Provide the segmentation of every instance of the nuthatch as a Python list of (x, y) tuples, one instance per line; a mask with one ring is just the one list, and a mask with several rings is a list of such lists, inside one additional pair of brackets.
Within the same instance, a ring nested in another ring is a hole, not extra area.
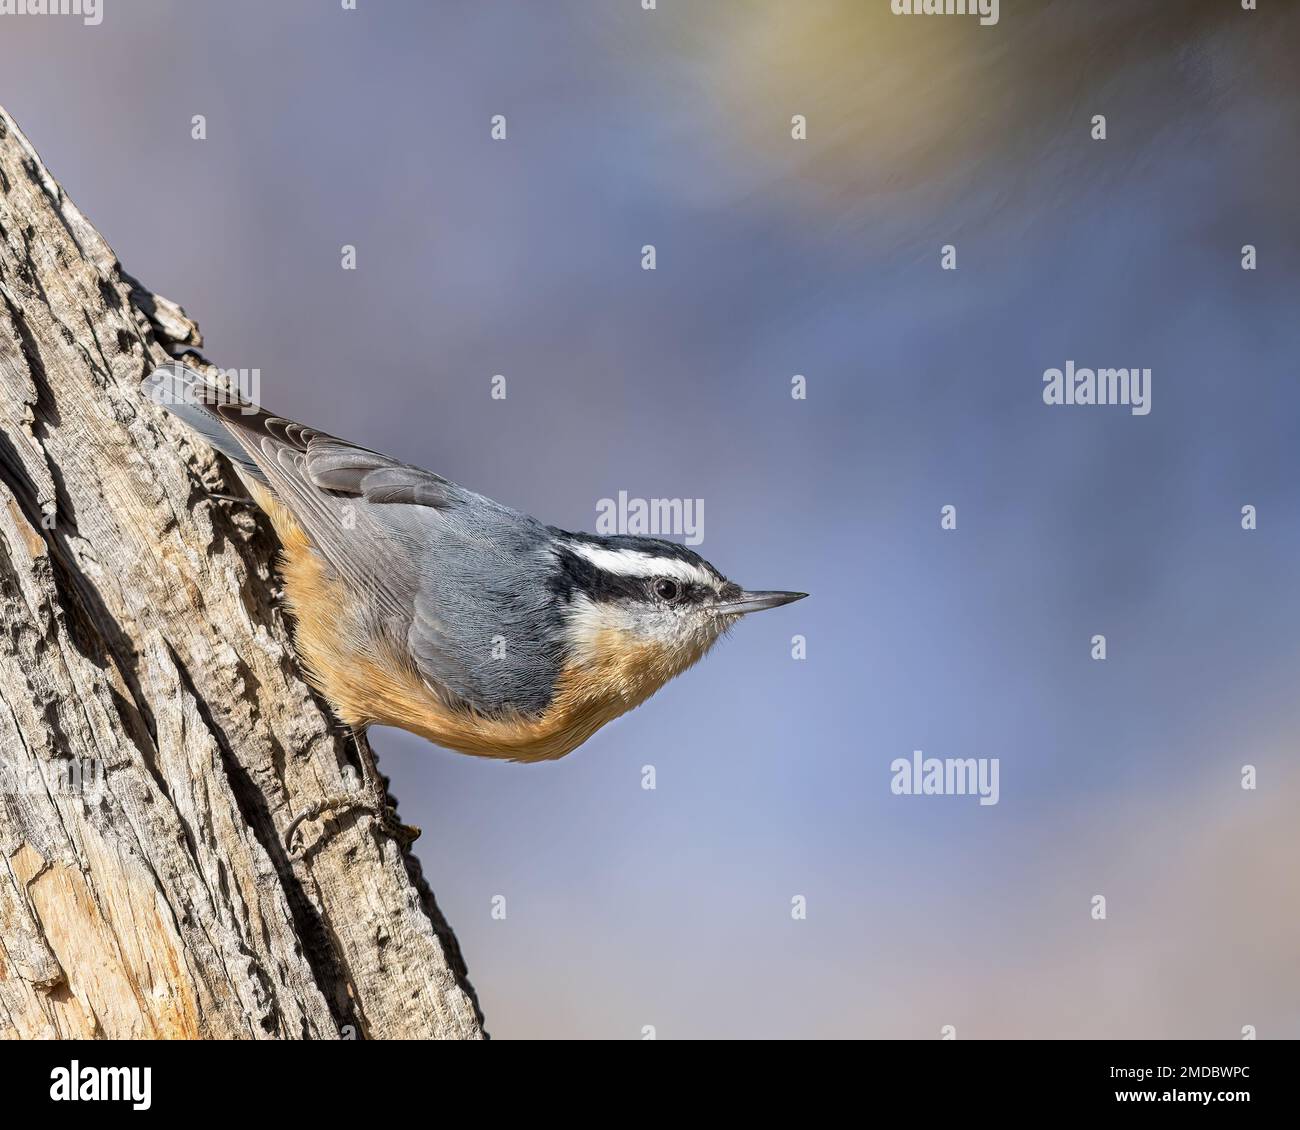
[(805, 593), (742, 590), (692, 550), (669, 541), (635, 535), (597, 536), (553, 528), (441, 477), (243, 403), (180, 362), (154, 371), (143, 384), (146, 392), (232, 461), (256, 503), (268, 514), (283, 546), (284, 595), (296, 621), (295, 646), (308, 678), (344, 723), (360, 736), (371, 723), (396, 726), (463, 753), (522, 761), (560, 758), (699, 660), (741, 615), (799, 600)]

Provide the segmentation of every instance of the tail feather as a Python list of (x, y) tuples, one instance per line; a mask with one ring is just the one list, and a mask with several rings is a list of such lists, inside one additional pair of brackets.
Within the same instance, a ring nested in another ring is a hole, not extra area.
[(166, 409), (202, 437), (209, 445), (229, 458), (240, 470), (265, 483), (266, 477), (232, 433), (216, 410), (216, 405), (238, 405), (254, 414), (260, 410), (232, 391), (177, 361), (167, 366), (156, 369), (142, 382), (142, 390), (147, 397)]

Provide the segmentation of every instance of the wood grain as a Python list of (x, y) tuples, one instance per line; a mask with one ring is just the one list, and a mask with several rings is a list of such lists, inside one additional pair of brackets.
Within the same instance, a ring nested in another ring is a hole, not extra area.
[(481, 1019), (455, 943), (413, 859), (357, 810), (304, 825), (305, 851), (290, 857), (281, 837), (294, 814), (345, 788), (356, 754), (297, 672), (273, 563), (278, 543), (258, 510), (209, 493), (243, 494), (235, 474), (138, 392), (149, 369), (201, 341), (197, 327), (179, 307), (138, 285), (58, 185), (8, 115), (0, 108), (0, 1036), (15, 1038), (482, 1038)]

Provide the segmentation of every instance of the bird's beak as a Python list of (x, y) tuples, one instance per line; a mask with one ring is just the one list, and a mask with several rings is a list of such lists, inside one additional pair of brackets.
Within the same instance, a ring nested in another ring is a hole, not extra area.
[(772, 591), (742, 591), (734, 598), (716, 606), (718, 612), (733, 615), (738, 615), (778, 607), (804, 598), (809, 594), (798, 592)]

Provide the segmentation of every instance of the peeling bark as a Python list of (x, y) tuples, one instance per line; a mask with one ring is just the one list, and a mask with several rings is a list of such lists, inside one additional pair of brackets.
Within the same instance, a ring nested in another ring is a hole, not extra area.
[(278, 546), (264, 517), (247, 505), (211, 495), (244, 493), (233, 471), (138, 392), (146, 372), (202, 340), (181, 308), (137, 285), (44, 167), (13, 121), (0, 108), (0, 1037), (479, 1038), (482, 1024), (458, 951), (414, 860), (365, 813), (353, 810), (304, 824), (300, 854), (289, 855), (282, 837), (294, 814), (348, 788), (357, 752), (297, 672), (272, 564)]

